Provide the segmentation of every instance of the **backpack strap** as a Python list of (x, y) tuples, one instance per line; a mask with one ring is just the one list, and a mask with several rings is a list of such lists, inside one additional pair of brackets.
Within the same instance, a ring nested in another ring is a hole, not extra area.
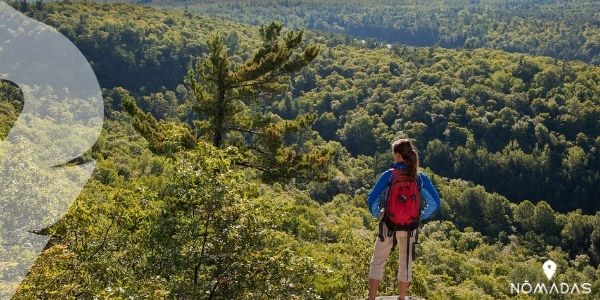
[(393, 230), (393, 242), (391, 252), (394, 252), (396, 245), (397, 245), (396, 230)]
[[(382, 243), (387, 235), (388, 239), (389, 237), (393, 237), (393, 241), (392, 252), (397, 243), (396, 234), (395, 234), (397, 230), (393, 224), (388, 223), (386, 218), (384, 217), (379, 223), (378, 228), (379, 226), (378, 237)], [(388, 230), (384, 235), (383, 225), (385, 224)]]
[(378, 237), (382, 243), (384, 240), (383, 230), (383, 226), (384, 222), (383, 219), (379, 222), (378, 227)]
[(412, 256), (413, 261), (415, 260), (416, 254), (416, 244), (418, 244), (419, 231), (420, 227), (415, 230), (415, 242), (413, 243)]
[[(413, 230), (409, 230), (411, 231), (407, 232), (407, 242), (406, 261), (406, 265), (407, 271), (406, 269), (407, 282), (408, 280), (409, 267), (411, 248), (410, 249), (411, 239), (413, 235)], [(414, 248), (413, 249), (414, 251)]]

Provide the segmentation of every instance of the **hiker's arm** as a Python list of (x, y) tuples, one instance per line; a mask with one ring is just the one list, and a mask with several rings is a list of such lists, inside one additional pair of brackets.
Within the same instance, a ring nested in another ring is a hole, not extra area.
[(424, 173), (420, 173), (420, 177), (422, 184), (421, 195), (425, 201), (425, 206), (421, 212), (421, 219), (424, 220), (429, 218), (440, 206), (440, 201), (439, 195), (428, 176)]
[(391, 174), (390, 170), (383, 172), (377, 181), (375, 185), (371, 191), (368, 196), (368, 207), (371, 213), (375, 217), (379, 217), (379, 203), (378, 201), (382, 192), (386, 189), (387, 185), (388, 185)]

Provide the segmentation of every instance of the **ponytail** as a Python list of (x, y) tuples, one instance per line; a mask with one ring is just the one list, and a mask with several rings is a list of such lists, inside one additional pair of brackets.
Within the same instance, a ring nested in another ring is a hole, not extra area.
[(419, 166), (418, 159), (418, 155), (416, 149), (412, 143), (409, 139), (401, 139), (392, 143), (392, 151), (401, 155), (403, 159), (407, 165), (406, 172), (409, 176), (414, 177), (416, 180)]

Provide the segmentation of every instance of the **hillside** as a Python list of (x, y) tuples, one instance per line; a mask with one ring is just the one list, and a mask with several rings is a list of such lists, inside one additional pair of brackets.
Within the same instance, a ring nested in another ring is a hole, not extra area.
[(549, 56), (561, 59), (586, 61), (596, 65), (600, 64), (600, 9), (595, 1), (583, 0), (568, 1), (552, 0), (438, 0), (416, 1), (412, 0), (396, 1), (380, 0), (366, 1), (264, 0), (247, 2), (202, 0), (196, 1), (174, 0), (149, 0), (138, 2), (162, 7), (181, 8), (191, 12), (222, 17), (255, 25), (275, 20), (283, 22), (290, 26), (346, 34), (362, 38), (369, 38), (415, 46), (439, 46), (447, 48), (487, 48)]
[[(46, 4), (43, 11), (32, 12), (35, 18), (58, 29), (78, 46), (91, 62), (102, 87), (109, 88), (120, 86), (133, 91), (151, 92), (163, 88), (174, 89), (180, 82), (193, 59), (200, 56), (207, 51), (205, 40), (215, 32), (232, 33), (228, 41), (232, 47), (239, 42), (251, 46), (252, 37), (256, 38), (257, 32), (253, 27), (202, 16), (193, 17), (180, 13), (167, 14), (156, 10), (138, 6), (120, 5), (108, 6), (85, 4), (74, 2), (60, 5)], [(113, 7), (128, 13), (114, 14)], [(239, 55), (244, 55), (244, 49), (239, 49)]]
[[(324, 138), (339, 141), (354, 155), (387, 155), (388, 141), (405, 134), (416, 139), (422, 154), (423, 163), (437, 173), (454, 178), (462, 178), (476, 182), (517, 202), (527, 199), (535, 201), (545, 200), (558, 209), (565, 211), (580, 208), (589, 212), (597, 211), (600, 207), (594, 199), (598, 192), (598, 153), (600, 124), (597, 117), (600, 112), (600, 69), (586, 64), (561, 62), (549, 58), (510, 54), (480, 49), (473, 51), (399, 47), (370, 49), (366, 47), (339, 45), (327, 50), (317, 62), (296, 79), (294, 92), (299, 98), (295, 108), (280, 111), (292, 115), (296, 111), (318, 111), (320, 115), (315, 127)], [(366, 146), (363, 141), (367, 139), (374, 141)]]
[[(425, 172), (432, 178), (444, 199), (441, 213), (422, 227), (411, 293), (429, 299), (509, 299), (522, 297), (509, 292), (510, 282), (545, 282), (540, 263), (549, 258), (561, 266), (554, 280), (593, 283), (593, 293), (582, 297), (597, 298), (600, 284), (600, 215), (594, 196), (598, 190), (598, 152), (599, 68), (591, 65), (493, 50), (451, 50), (439, 48), (385, 47), (348, 38), (308, 32), (306, 42), (321, 45), (322, 53), (307, 67), (290, 77), (290, 87), (254, 109), (289, 121), (304, 113), (316, 114), (313, 128), (285, 139), (287, 143), (313, 144), (328, 148), (332, 154), (331, 167), (323, 175), (327, 180), (304, 178), (274, 182), (261, 181), (260, 170), (241, 167), (234, 163), (241, 155), (235, 144), (237, 136), (230, 136), (225, 147), (215, 147), (203, 136), (203, 116), (199, 115), (191, 88), (183, 80), (192, 59), (208, 52), (207, 41), (216, 30), (223, 34), (232, 69), (238, 70), (260, 44), (258, 28), (221, 19), (131, 5), (64, 2), (20, 7), (29, 15), (54, 26), (76, 43), (92, 64), (104, 90), (106, 119), (102, 136), (85, 158), (99, 161), (94, 176), (64, 219), (46, 230), (52, 240), (14, 299), (103, 299), (352, 299), (366, 296), (366, 276), (377, 224), (365, 208), (366, 195), (379, 173), (388, 166), (390, 140), (406, 135), (416, 138)], [(125, 113), (124, 104), (133, 102), (157, 120), (154, 126), (169, 129), (167, 138), (175, 139), (187, 131), (199, 138), (193, 148), (164, 155), (152, 150), (152, 144), (133, 128), (139, 117)], [(1, 85), (0, 90), (2, 131), (14, 119), (20, 105), (13, 86)], [(398, 258), (392, 254), (385, 279), (392, 279)], [(396, 294), (393, 280), (385, 280), (381, 294)], [(561, 201), (569, 190), (574, 196), (570, 202)]]

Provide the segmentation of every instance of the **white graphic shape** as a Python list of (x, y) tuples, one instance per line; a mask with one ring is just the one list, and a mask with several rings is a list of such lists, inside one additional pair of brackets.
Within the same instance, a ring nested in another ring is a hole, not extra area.
[(554, 275), (556, 271), (557, 267), (556, 263), (551, 260), (547, 260), (543, 265), (543, 270), (548, 280), (551, 280)]
[(10, 299), (33, 264), (48, 242), (49, 236), (40, 233), (62, 218), (81, 191), (95, 168), (93, 161), (78, 165), (68, 163), (87, 152), (96, 142), (102, 128), (103, 118), (103, 102), (100, 87), (90, 65), (78, 49), (65, 37), (52, 27), (36, 21), (22, 14), (4, 2), (0, 0), (0, 80), (10, 81), (20, 88), (24, 97), (23, 109), (5, 139), (0, 141), (0, 300)]

